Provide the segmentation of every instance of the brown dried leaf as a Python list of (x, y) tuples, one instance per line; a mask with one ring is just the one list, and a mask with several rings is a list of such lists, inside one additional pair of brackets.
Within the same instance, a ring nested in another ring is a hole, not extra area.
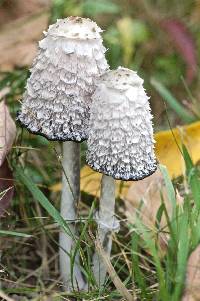
[(0, 298), (1, 296), (2, 300), (11, 301), (15, 301), (15, 300), (11, 298), (7, 295), (1, 290), (0, 291)]
[(187, 267), (186, 286), (184, 294), (181, 300), (182, 301), (195, 301), (200, 300), (200, 254), (200, 244), (191, 254), (188, 261)]
[[(161, 194), (162, 192), (163, 199), (169, 215), (172, 209), (171, 204), (168, 198), (166, 189), (163, 178), (161, 173), (158, 169), (154, 174), (140, 181), (133, 183), (128, 192), (126, 196), (125, 202), (126, 210), (126, 215), (128, 219), (131, 223), (134, 223), (135, 217), (139, 209), (140, 211), (140, 215), (144, 223), (148, 228), (155, 229), (156, 219), (157, 212), (161, 204)], [(160, 233), (159, 240), (161, 250), (165, 250), (167, 243), (167, 238), (166, 234)], [(160, 225), (166, 231), (167, 224), (165, 218), (163, 214)], [(143, 203), (141, 208), (140, 208), (141, 204), (141, 200)]]
[(42, 10), (49, 7), (51, 4), (51, 0), (14, 0), (16, 1), (10, 0), (2, 1), (0, 1), (0, 27), (23, 17), (27, 17), (33, 15), (33, 14)]
[(0, 70), (6, 70), (11, 69), (15, 66), (22, 66), (31, 65), (32, 61), (36, 54), (37, 48), (37, 42), (41, 37), (43, 32), (46, 28), (48, 23), (49, 15), (48, 11), (41, 11), (31, 15), (31, 16), (21, 18), (7, 24), (0, 29)]
[(2, 165), (4, 161), (7, 154), (11, 148), (15, 138), (16, 132), (16, 126), (14, 122), (4, 101), (0, 102), (0, 166)]
[(6, 159), (1, 167), (0, 165), (0, 217), (4, 215), (6, 210), (9, 206), (11, 200), (12, 200), (14, 192), (13, 181), (12, 173), (8, 165), (8, 163)]

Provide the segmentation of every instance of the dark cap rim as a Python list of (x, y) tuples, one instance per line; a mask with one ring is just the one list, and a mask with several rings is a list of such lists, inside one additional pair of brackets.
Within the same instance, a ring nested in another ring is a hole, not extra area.
[(111, 173), (103, 171), (104, 170), (100, 168), (100, 169), (95, 168), (93, 165), (88, 162), (86, 162), (89, 167), (91, 168), (95, 171), (105, 175), (113, 177), (115, 180), (130, 181), (137, 181), (142, 180), (147, 177), (151, 176), (157, 169), (158, 168), (157, 163), (156, 161), (155, 164), (155, 168), (150, 171), (148, 175), (146, 175), (139, 177), (134, 177), (136, 176), (131, 177), (128, 179), (122, 178), (124, 177), (116, 178), (113, 174), (113, 173), (109, 172)]
[(20, 113), (18, 110), (16, 120), (19, 125), (23, 128), (25, 128), (32, 134), (42, 136), (48, 140), (51, 141), (60, 141), (58, 142), (72, 141), (77, 143), (81, 143), (86, 140), (88, 139), (86, 138), (84, 138), (78, 141), (76, 139), (68, 138), (59, 138), (61, 137), (56, 138), (52, 138), (48, 137), (49, 136), (39, 131), (34, 131), (28, 128), (26, 124), (22, 122), (19, 118), (19, 113)]

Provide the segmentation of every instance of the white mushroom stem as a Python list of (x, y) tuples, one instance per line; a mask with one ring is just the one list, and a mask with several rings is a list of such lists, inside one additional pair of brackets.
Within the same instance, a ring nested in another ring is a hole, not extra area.
[(63, 159), (62, 164), (63, 168), (62, 185), (61, 207), (60, 210), (62, 216), (66, 221), (70, 229), (70, 235), (69, 235), (62, 231), (60, 233), (59, 242), (60, 248), (59, 252), (60, 260), (60, 268), (61, 274), (65, 289), (70, 290), (72, 289), (72, 284), (71, 280), (73, 276), (73, 284), (75, 289), (82, 289), (84, 286), (84, 281), (80, 270), (79, 257), (77, 254), (73, 270), (73, 275), (71, 275), (71, 266), (69, 253), (72, 258), (72, 253), (75, 243), (74, 238), (76, 234), (75, 225), (77, 218), (76, 208), (79, 200), (80, 192), (80, 144), (75, 142), (63, 142)]
[[(114, 216), (115, 210), (115, 180), (110, 176), (102, 175), (100, 202), (98, 216), (97, 214), (96, 219), (98, 226), (97, 235), (100, 242), (107, 256), (110, 257), (111, 250), (112, 246), (112, 230), (118, 230), (119, 225)], [(106, 275), (106, 268), (102, 260), (96, 251), (93, 258), (93, 270), (94, 276), (97, 282), (100, 286), (104, 283)]]

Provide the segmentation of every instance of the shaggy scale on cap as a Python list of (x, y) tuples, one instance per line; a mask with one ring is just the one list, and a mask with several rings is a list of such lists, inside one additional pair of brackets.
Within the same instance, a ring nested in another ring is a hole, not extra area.
[(89, 113), (89, 109), (91, 102), (91, 95), (94, 91), (96, 78), (107, 70), (108, 66), (104, 54), (106, 50), (102, 45), (101, 30), (96, 23), (88, 19), (77, 17), (67, 17), (69, 18), (59, 20), (54, 24), (49, 26), (48, 32), (44, 32), (45, 38), (39, 42), (39, 52), (33, 63), (31, 70), (31, 75), (27, 82), (26, 91), (23, 97), (22, 106), (17, 118), (30, 132), (42, 135), (51, 140), (60, 140), (65, 141), (70, 140), (79, 142), (85, 140), (87, 136)]
[(143, 81), (137, 74), (137, 73), (125, 68), (120, 67), (116, 70), (107, 72), (101, 76), (98, 82), (96, 91), (93, 95), (93, 101), (91, 107), (91, 113), (90, 117), (88, 145), (87, 160), (88, 165), (97, 171), (110, 176), (116, 179), (129, 180), (140, 180), (154, 173), (157, 167), (156, 161), (153, 149), (153, 139), (152, 116), (150, 112), (150, 108), (148, 98), (142, 85)]

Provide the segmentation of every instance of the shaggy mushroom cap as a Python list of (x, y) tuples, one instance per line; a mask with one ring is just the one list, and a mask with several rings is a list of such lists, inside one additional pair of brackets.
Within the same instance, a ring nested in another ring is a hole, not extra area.
[(154, 153), (152, 119), (148, 98), (143, 87), (143, 81), (135, 72), (125, 68), (119, 67), (117, 70), (109, 71), (100, 77), (98, 82), (96, 91), (93, 95), (93, 101), (91, 107), (91, 113), (90, 117), (87, 160), (88, 165), (95, 170), (104, 174), (111, 176), (116, 179), (129, 180), (140, 180), (154, 173), (157, 167), (156, 161)]
[(108, 65), (105, 58), (105, 49), (102, 44), (101, 31), (97, 24), (89, 19), (78, 17), (67, 17), (69, 18), (59, 20), (54, 24), (49, 26), (48, 32), (44, 32), (45, 38), (39, 42), (39, 50), (31, 69), (31, 75), (27, 82), (26, 91), (23, 97), (22, 106), (17, 118), (30, 132), (42, 135), (51, 140), (60, 140), (65, 141), (70, 140), (79, 142), (85, 140), (88, 134), (88, 130), (89, 110), (91, 102), (91, 96), (94, 91), (96, 79), (108, 69)]

